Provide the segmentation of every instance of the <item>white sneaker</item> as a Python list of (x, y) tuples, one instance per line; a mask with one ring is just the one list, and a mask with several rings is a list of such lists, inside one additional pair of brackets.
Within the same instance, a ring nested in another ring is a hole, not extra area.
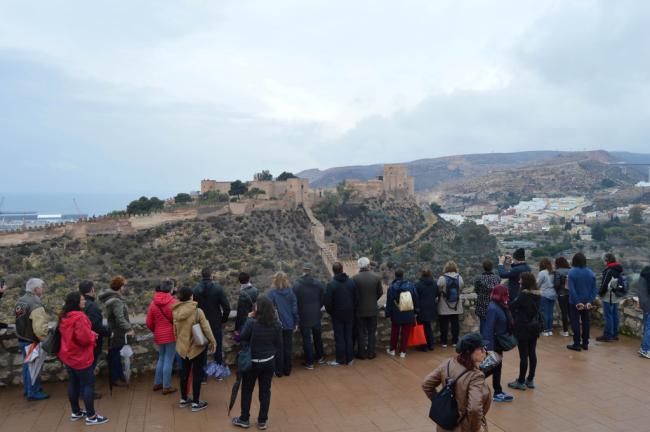
[(650, 351), (646, 351), (640, 350), (639, 352), (640, 356), (644, 357), (645, 358), (650, 359)]
[(400, 358), (402, 358), (402, 359), (406, 357), (406, 353), (404, 352), (400, 352)]
[(396, 355), (395, 350), (393, 350), (387, 349), (386, 351), (388, 355), (393, 356), (395, 356)]
[(561, 332), (561, 336), (565, 337), (569, 337), (569, 332)]
[(442, 348), (447, 348), (448, 345), (446, 344), (442, 344), (442, 346), (441, 344)]

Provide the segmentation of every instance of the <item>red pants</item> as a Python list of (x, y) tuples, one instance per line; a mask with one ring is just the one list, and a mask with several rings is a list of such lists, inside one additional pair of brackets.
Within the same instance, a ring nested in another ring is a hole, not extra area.
[(400, 341), (400, 352), (406, 352), (408, 339), (414, 325), (413, 323), (405, 324), (397, 324), (393, 322), (391, 325), (390, 348), (391, 351), (395, 351), (397, 347), (398, 337)]

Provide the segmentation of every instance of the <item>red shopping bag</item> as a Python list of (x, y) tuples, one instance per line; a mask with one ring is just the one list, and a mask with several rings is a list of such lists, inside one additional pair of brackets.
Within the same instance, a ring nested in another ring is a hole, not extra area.
[(413, 326), (407, 342), (408, 347), (424, 345), (427, 343), (424, 331), (424, 328), (422, 324), (417, 324)]

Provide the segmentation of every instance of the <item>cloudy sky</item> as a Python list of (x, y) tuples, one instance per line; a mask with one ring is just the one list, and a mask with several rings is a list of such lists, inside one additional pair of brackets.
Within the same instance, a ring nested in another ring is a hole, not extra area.
[(182, 2), (116, 1), (112, 2), (0, 0), (0, 193), (173, 191), (196, 190), (201, 178), (247, 179), (260, 169), (299, 171), (306, 168), (402, 161), (461, 153), (547, 149), (609, 149), (648, 152), (650, 102), (650, 2), (611, 0), (416, 1), (194, 0)]

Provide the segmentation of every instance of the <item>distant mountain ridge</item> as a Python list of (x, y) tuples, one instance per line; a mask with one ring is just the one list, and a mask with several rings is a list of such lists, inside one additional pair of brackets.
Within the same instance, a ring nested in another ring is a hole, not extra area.
[[(438, 188), (446, 184), (463, 182), (467, 180), (478, 178), (494, 171), (504, 171), (539, 165), (545, 165), (554, 158), (559, 156), (563, 159), (577, 161), (590, 161), (605, 165), (609, 163), (622, 162), (635, 163), (633, 162), (650, 163), (650, 154), (639, 154), (624, 152), (610, 152), (600, 151), (569, 152), (559, 151), (530, 151), (506, 153), (495, 153), (460, 155), (415, 160), (407, 163), (409, 174), (415, 178), (415, 186), (417, 193)], [(383, 164), (372, 164), (374, 165), (336, 167), (323, 170), (311, 169), (299, 172), (297, 176), (309, 179), (311, 187), (332, 187), (346, 179), (368, 180), (383, 174)]]

